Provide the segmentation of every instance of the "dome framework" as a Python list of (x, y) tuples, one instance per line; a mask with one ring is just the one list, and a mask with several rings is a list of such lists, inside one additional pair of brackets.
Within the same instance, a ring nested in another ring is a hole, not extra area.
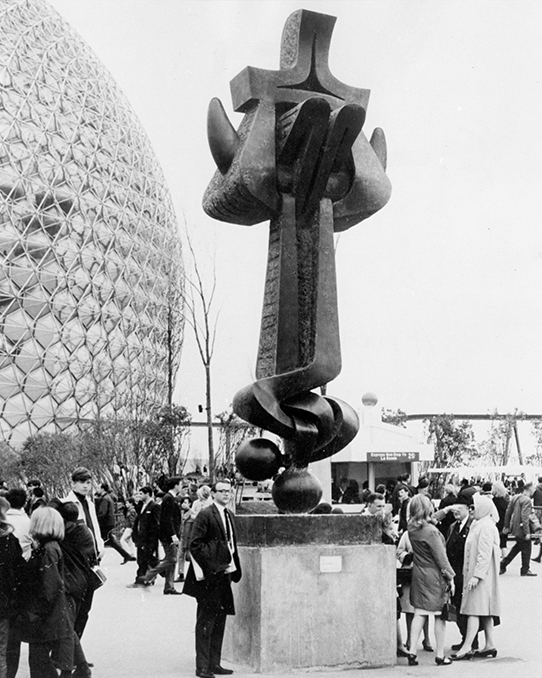
[(81, 38), (43, 0), (0, 0), (0, 440), (17, 443), (42, 430), (61, 430), (85, 420), (114, 416), (139, 417), (168, 402), (181, 350), (183, 274), (178, 228), (167, 188), (147, 136), (115, 82)]

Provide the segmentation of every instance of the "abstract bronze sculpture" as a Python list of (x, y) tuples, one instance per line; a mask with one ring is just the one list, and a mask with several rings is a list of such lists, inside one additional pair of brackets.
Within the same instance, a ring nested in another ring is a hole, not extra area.
[(234, 109), (245, 114), (238, 131), (232, 127), (219, 100), (214, 99), (209, 106), (208, 133), (211, 150), (218, 168), (203, 198), (205, 213), (218, 220), (249, 226), (270, 219), (269, 252), (256, 376), (257, 381), (236, 394), (232, 408), (244, 420), (284, 438), (284, 454), (268, 439), (255, 439), (242, 444), (236, 454), (237, 467), (247, 479), (261, 480), (275, 476), (282, 466), (286, 469), (274, 479), (273, 498), (280, 511), (296, 513), (312, 509), (323, 495), (320, 483), (307, 469), (309, 463), (329, 457), (347, 445), (358, 432), (358, 416), (350, 406), (334, 397), (317, 395), (312, 389), (325, 386), (341, 372), (333, 232), (343, 231), (375, 213), (387, 203), (392, 188), (386, 174), (386, 145), (383, 130), (375, 129), (369, 143), (362, 132), (370, 91), (351, 87), (335, 79), (329, 70), (328, 57), (335, 17), (299, 9), (288, 18), (282, 36), (280, 70), (270, 71), (248, 67), (231, 82)]

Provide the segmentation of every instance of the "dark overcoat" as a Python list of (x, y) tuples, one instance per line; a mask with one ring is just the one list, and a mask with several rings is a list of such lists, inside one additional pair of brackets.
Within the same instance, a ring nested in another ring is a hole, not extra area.
[(223, 575), (232, 560), (222, 519), (216, 506), (214, 504), (198, 512), (193, 525), (189, 549), (191, 555), (203, 571), (204, 580), (197, 582), (192, 562), (190, 564), (182, 593), (195, 597), (198, 601), (210, 595), (214, 595), (219, 581), (222, 598), (222, 604), (227, 614), (235, 614), (233, 595), (231, 590), (230, 581), (238, 582), (241, 578), (241, 567), (238, 554), (234, 522), (231, 512), (228, 513), (232, 530), (234, 549), (233, 560), (237, 570), (230, 575)]
[(27, 584), (25, 592), (22, 614), (19, 618), (19, 623), (22, 639), (27, 642), (45, 642), (74, 637), (65, 592), (63, 555), (59, 544), (56, 540), (51, 540), (40, 545), (32, 554), (27, 564)]

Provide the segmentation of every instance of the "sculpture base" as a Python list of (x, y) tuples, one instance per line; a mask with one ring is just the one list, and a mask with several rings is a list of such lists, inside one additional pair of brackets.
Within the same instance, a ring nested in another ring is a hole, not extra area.
[(228, 618), (222, 656), (225, 660), (261, 673), (287, 672), (296, 669), (374, 668), (396, 664), (396, 619), (395, 548), (380, 544), (378, 520), (358, 515), (280, 516), (238, 516), (239, 547), (244, 577), (234, 588), (236, 615)]

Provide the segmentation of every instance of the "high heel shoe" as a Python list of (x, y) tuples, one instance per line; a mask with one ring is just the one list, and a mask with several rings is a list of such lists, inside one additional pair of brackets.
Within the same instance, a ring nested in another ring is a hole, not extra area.
[(452, 656), (452, 660), (454, 661), (471, 660), (474, 655), (474, 651), (470, 651), (466, 653), (465, 654)]
[(399, 648), (398, 646), (396, 653), (398, 658), (399, 657), (405, 657), (405, 658), (409, 656), (409, 652), (402, 648)]
[(417, 666), (419, 663), (417, 657), (417, 655), (409, 653), (407, 656), (409, 666)]
[(496, 657), (498, 652), (496, 648), (492, 648), (487, 650), (477, 651), (475, 654), (476, 657), (483, 658), (494, 658)]
[(450, 665), (452, 662), (450, 658), (448, 657), (437, 657), (439, 656), (435, 657), (435, 663), (440, 666), (441, 665)]
[(429, 642), (424, 640), (422, 643), (423, 650), (427, 652), (432, 652), (434, 651), (433, 648)]

